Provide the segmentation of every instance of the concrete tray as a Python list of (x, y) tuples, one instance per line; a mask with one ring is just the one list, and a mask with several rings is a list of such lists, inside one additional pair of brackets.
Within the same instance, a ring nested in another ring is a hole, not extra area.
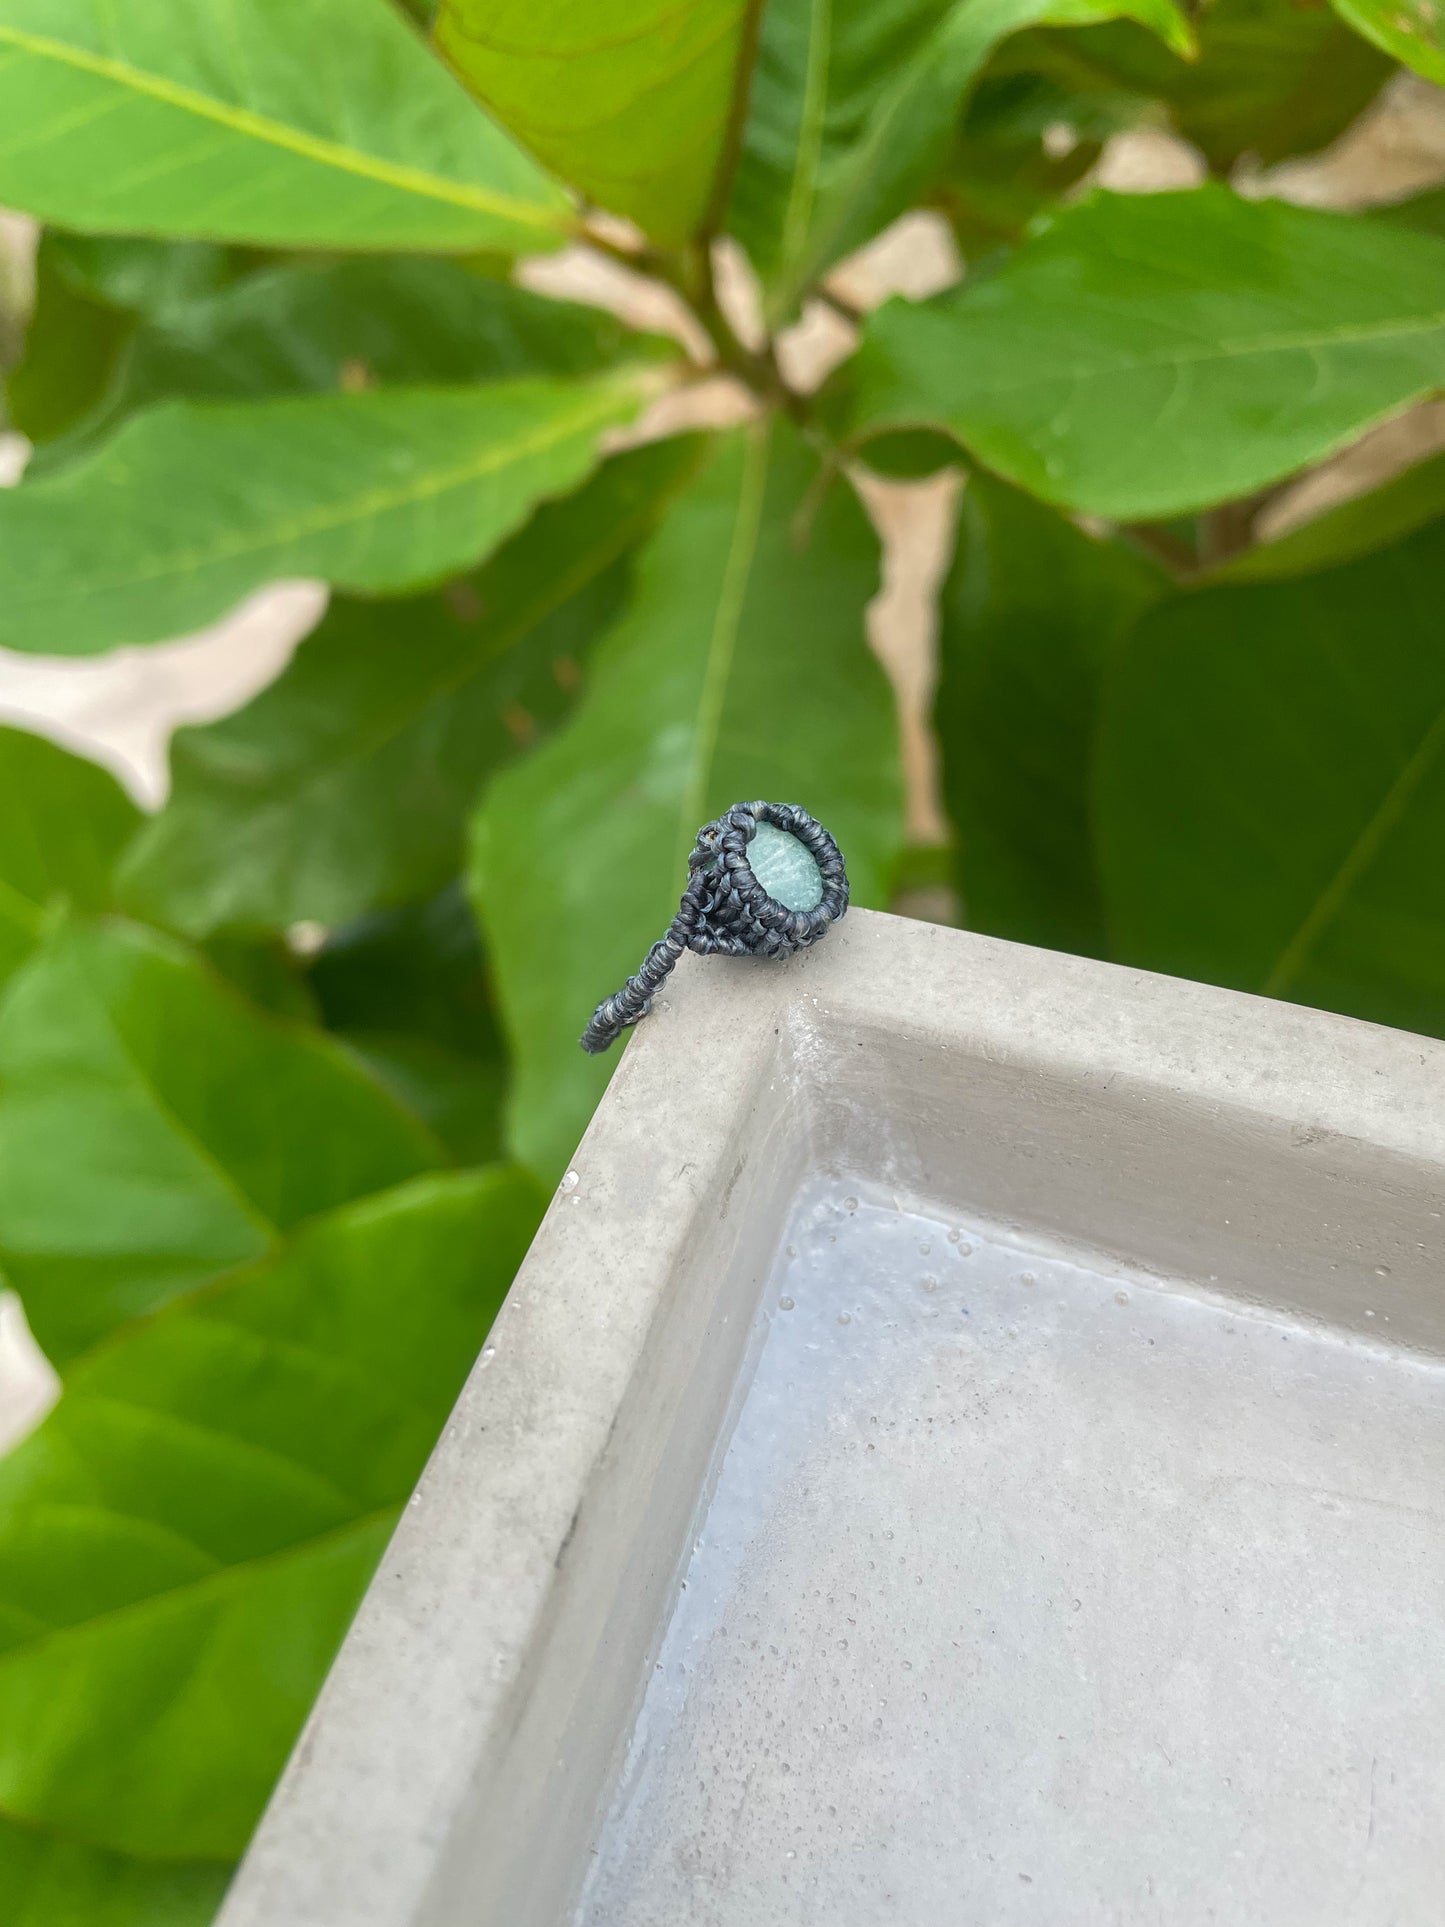
[(231, 1896), (224, 1927), (1044, 1927), (1105, 1922), (1438, 1927), (1445, 1894), (1445, 1045), (1286, 1006), (857, 911), (817, 949), (785, 965), (687, 960), (628, 1049), (383, 1565)]

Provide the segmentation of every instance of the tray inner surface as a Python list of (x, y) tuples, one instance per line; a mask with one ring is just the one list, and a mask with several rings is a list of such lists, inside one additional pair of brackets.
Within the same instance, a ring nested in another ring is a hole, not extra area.
[(809, 1179), (784, 1231), (720, 1465), (593, 1848), (576, 1927), (941, 1927), (1066, 1922), (1436, 1923), (1445, 1904), (1445, 1363), (1395, 1344), (1385, 1306), (1367, 1336), (1130, 1273), (1105, 1260), (1040, 1251), (959, 1217), (913, 1210), (862, 1183)]

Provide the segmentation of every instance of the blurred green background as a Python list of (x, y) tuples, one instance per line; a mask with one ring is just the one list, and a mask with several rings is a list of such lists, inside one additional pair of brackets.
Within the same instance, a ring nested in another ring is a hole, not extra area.
[(582, 1023), (667, 925), (697, 826), (741, 798), (799, 801), (838, 835), (857, 903), (1445, 1034), (1445, 55), (1433, 13), (1366, 1), (1218, 0), (650, 0), (390, 6), (389, 0), (0, 0), (0, 470), (0, 1449), (0, 1920), (22, 1927), (182, 1927), (207, 1921), (612, 1065), (577, 1050)]

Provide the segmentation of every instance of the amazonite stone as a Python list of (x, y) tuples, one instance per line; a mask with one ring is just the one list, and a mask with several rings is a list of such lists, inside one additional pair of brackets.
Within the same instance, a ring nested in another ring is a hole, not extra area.
[(792, 911), (810, 911), (817, 907), (823, 897), (823, 880), (817, 861), (795, 835), (760, 821), (746, 852), (749, 865), (756, 880), (775, 901)]

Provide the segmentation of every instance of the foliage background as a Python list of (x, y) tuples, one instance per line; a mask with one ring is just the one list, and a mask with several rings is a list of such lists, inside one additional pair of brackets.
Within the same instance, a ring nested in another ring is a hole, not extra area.
[[(89, 672), (162, 692), (123, 764), (145, 811), (97, 764), (25, 729), (0, 729), (0, 1264), (53, 1371), (54, 1409), (0, 1465), (0, 1917), (34, 1927), (169, 1927), (207, 1920), (608, 1069), (576, 1051), (580, 1023), (663, 925), (695, 825), (740, 795), (796, 796), (839, 832), (861, 901), (1444, 1033), (1445, 463), (1436, 394), (1445, 384), (1445, 140), (1430, 154), (1445, 60), (1427, 9), (1219, 0), (1191, 15), (1159, 0), (904, 0), (448, 5), (436, 42), (491, 111), (484, 116), (387, 0), (290, 3), (0, 4), (0, 195), (45, 222), (33, 275), (0, 282), (6, 414), (30, 465), (0, 513), (0, 709), (75, 719)], [(163, 809), (160, 717), (197, 704), (209, 719), (175, 736)]]

